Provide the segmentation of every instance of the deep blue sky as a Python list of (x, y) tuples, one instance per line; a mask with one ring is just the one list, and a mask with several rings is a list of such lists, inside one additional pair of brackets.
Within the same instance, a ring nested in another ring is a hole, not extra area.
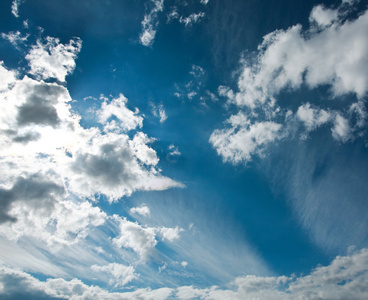
[[(0, 182), (0, 236), (4, 246), (0, 250), (1, 280), (5, 287), (1, 295), (10, 299), (35, 297), (53, 299), (61, 285), (71, 286), (73, 277), (82, 281), (87, 292), (94, 285), (102, 288), (93, 297), (113, 297), (113, 293), (125, 293), (126, 297), (151, 297), (150, 292), (157, 293), (157, 299), (232, 299), (250, 297), (273, 299), (311, 294), (300, 281), (320, 265), (333, 268), (337, 256), (364, 260), (356, 277), (341, 277), (348, 282), (366, 274), (367, 225), (368, 163), (366, 120), (368, 77), (367, 4), (363, 1), (293, 1), (141, 0), (132, 1), (70, 0), (3, 0), (0, 5), (0, 44), (2, 113), (1, 118), (1, 162), (4, 178)], [(330, 290), (339, 285), (341, 297), (359, 297), (343, 284), (329, 286), (330, 282), (318, 288)], [(146, 45), (141, 38), (145, 30), (155, 32)], [(47, 291), (45, 280), (63, 280)], [(79, 290), (58, 295), (88, 297)], [(23, 295), (16, 294), (15, 285), (21, 285)], [(141, 133), (146, 134), (147, 140), (137, 140)], [(67, 213), (61, 207), (75, 207)], [(136, 212), (144, 207), (149, 213)], [(59, 50), (69, 44), (68, 51)]]

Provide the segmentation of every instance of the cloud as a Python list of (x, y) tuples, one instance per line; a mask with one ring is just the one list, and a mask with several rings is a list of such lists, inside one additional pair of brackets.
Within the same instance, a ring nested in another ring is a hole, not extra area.
[(208, 4), (209, 0), (200, 0), (200, 3), (206, 5)]
[(3, 91), (8, 89), (10, 85), (14, 84), (16, 81), (16, 72), (6, 69), (3, 61), (0, 61), (0, 91)]
[(366, 71), (368, 66), (367, 49), (368, 40), (367, 35), (368, 13), (366, 12), (353, 21), (342, 21), (317, 32), (303, 32), (301, 25), (296, 25), (286, 30), (277, 30), (265, 36), (262, 44), (258, 46), (259, 51), (255, 63), (251, 64), (243, 59), (243, 67), (238, 83), (239, 92), (235, 94), (232, 101), (240, 106), (248, 106), (252, 108), (263, 104), (279, 94), (282, 89), (288, 88), (292, 90), (298, 89), (303, 82), (312, 89), (324, 84), (329, 84), (334, 97), (349, 93), (355, 93), (358, 98), (364, 97), (368, 87), (368, 75)]
[(184, 24), (186, 27), (195, 23), (199, 22), (205, 15), (204, 11), (199, 13), (193, 13), (191, 14), (187, 17), (180, 17), (179, 22)]
[(156, 232), (155, 228), (145, 227), (142, 226), (137, 223), (131, 222), (125, 219), (120, 219), (120, 235), (112, 240), (114, 244), (119, 247), (130, 248), (140, 256), (143, 260), (147, 259), (149, 255), (153, 250), (157, 243), (156, 236)]
[(311, 107), (310, 103), (306, 103), (306, 104), (299, 107), (296, 114), (299, 120), (304, 123), (305, 126), (308, 131), (314, 130), (316, 128), (328, 122), (331, 118), (331, 113), (328, 112), (322, 109), (316, 108), (311, 108)]
[(322, 5), (318, 5), (313, 8), (309, 18), (309, 20), (312, 24), (314, 22), (320, 27), (326, 27), (330, 25), (334, 22), (338, 20), (338, 11), (333, 9), (328, 9), (326, 8)]
[[(0, 268), (0, 280), (2, 284), (1, 294), (28, 297), (32, 295), (36, 297), (58, 297), (78, 299), (94, 298), (115, 299), (167, 299), (174, 296), (180, 299), (191, 299), (195, 298), (208, 299), (308, 299), (364, 299), (368, 297), (368, 292), (366, 285), (368, 278), (368, 249), (363, 249), (346, 256), (338, 256), (327, 266), (320, 266), (311, 271), (309, 275), (294, 276), (271, 276), (267, 277), (251, 275), (238, 277), (232, 282), (233, 289), (222, 289), (216, 285), (206, 288), (198, 288), (191, 286), (183, 286), (175, 288), (163, 288), (155, 290), (145, 289), (138, 289), (134, 292), (112, 293), (95, 286), (90, 286), (77, 279), (68, 281), (58, 278), (41, 281), (24, 272), (4, 267)], [(96, 271), (110, 272), (115, 275), (119, 280), (136, 279), (131, 269), (120, 265), (106, 266), (107, 267), (93, 266)], [(122, 274), (127, 273), (120, 278)]]
[(116, 263), (112, 263), (104, 266), (93, 265), (92, 264), (91, 269), (96, 272), (104, 272), (109, 274), (113, 277), (109, 280), (109, 285), (111, 285), (115, 287), (116, 288), (120, 288), (124, 286), (133, 280), (138, 278), (138, 275), (134, 273), (135, 270), (133, 266), (127, 266), (120, 264)]
[(172, 242), (180, 237), (180, 232), (182, 232), (185, 230), (183, 229), (178, 227), (172, 228), (162, 227), (158, 229), (159, 234), (162, 236), (162, 240), (168, 240)]
[(159, 117), (160, 124), (166, 121), (167, 117), (165, 110), (165, 109), (162, 103), (157, 106), (155, 106), (152, 102), (151, 105), (151, 109), (152, 113), (155, 117)]
[(12, 4), (11, 9), (12, 14), (17, 18), (19, 17), (19, 6), (26, 0), (13, 0)]
[(121, 92), (118, 98), (115, 98), (108, 102), (108, 99), (105, 99), (101, 106), (101, 108), (97, 111), (97, 115), (98, 119), (101, 124), (106, 124), (107, 121), (113, 117), (116, 117), (119, 121), (119, 128), (125, 131), (133, 130), (137, 128), (137, 127), (142, 128), (143, 124), (143, 117), (138, 115), (140, 111), (136, 108), (134, 112), (126, 107), (126, 105), (128, 100)]
[(18, 31), (14, 32), (10, 32), (7, 34), (3, 33), (1, 34), (2, 38), (3, 38), (9, 41), (13, 46), (18, 47), (20, 43), (21, 44), (23, 43), (28, 39), (29, 35), (26, 35), (22, 37), (22, 34)]
[(150, 46), (153, 44), (157, 29), (158, 23), (157, 19), (157, 15), (158, 13), (163, 11), (164, 4), (164, 0), (152, 0), (149, 2), (152, 2), (153, 6), (150, 12), (144, 16), (144, 18), (141, 24), (142, 24), (142, 32), (140, 36), (140, 41), (142, 45), (146, 46)]
[(130, 209), (130, 213), (133, 214), (138, 214), (146, 217), (150, 215), (150, 210), (148, 206), (142, 206), (138, 207), (134, 207)]
[[(254, 55), (244, 56), (241, 60), (240, 75), (237, 83), (238, 87), (237, 91), (225, 86), (219, 86), (218, 91), (219, 95), (228, 99), (227, 105), (234, 104), (239, 111), (224, 122), (231, 125), (230, 129), (215, 130), (211, 136), (210, 141), (218, 153), (226, 161), (237, 163), (250, 161), (253, 155), (262, 153), (266, 145), (278, 140), (295, 137), (298, 122), (302, 123), (307, 132), (314, 130), (327, 123), (332, 124), (331, 132), (334, 139), (341, 142), (346, 142), (354, 139), (354, 135), (363, 136), (361, 127), (365, 121), (366, 115), (363, 103), (368, 89), (368, 11), (355, 18), (348, 18), (353, 8), (343, 3), (338, 8), (330, 9), (320, 5), (313, 8), (310, 17), (310, 28), (304, 31), (299, 24), (284, 30), (277, 30), (266, 35)], [(338, 99), (349, 94), (355, 103), (350, 103), (346, 110), (327, 109), (308, 103), (299, 105), (295, 118), (290, 117), (293, 113), (292, 108), (278, 106), (278, 99), (283, 92), (292, 93), (304, 86), (313, 89), (324, 86), (329, 86), (330, 97)], [(243, 124), (234, 124), (232, 120), (241, 118), (238, 116), (244, 116)], [(251, 133), (259, 132), (258, 139), (254, 139)], [(304, 132), (301, 137), (305, 137)]]
[(181, 153), (178, 148), (179, 147), (177, 147), (172, 144), (167, 148), (170, 150), (170, 153), (167, 155), (172, 156), (180, 156), (181, 154)]
[(82, 43), (78, 38), (70, 40), (69, 44), (64, 45), (60, 43), (59, 39), (50, 37), (47, 37), (44, 44), (39, 40), (37, 41), (37, 45), (32, 46), (31, 52), (24, 57), (28, 60), (31, 69), (29, 73), (40, 79), (54, 78), (62, 82), (65, 82), (65, 77), (73, 71), (75, 67), (75, 60), (81, 49)]
[(262, 156), (264, 149), (269, 143), (282, 138), (280, 131), (283, 125), (273, 122), (257, 122), (253, 123), (242, 113), (239, 114), (231, 116), (232, 117), (225, 122), (231, 126), (229, 129), (215, 130), (211, 135), (209, 140), (219, 155), (221, 155), (224, 160), (234, 163), (245, 162), (251, 161), (253, 155), (257, 154)]
[(114, 219), (118, 221), (120, 230), (120, 234), (112, 240), (114, 244), (118, 247), (123, 247), (128, 249), (132, 249), (136, 254), (138, 254), (141, 260), (147, 260), (149, 256), (153, 253), (154, 249), (158, 242), (156, 238), (158, 236), (160, 236), (162, 241), (167, 240), (171, 242), (179, 238), (180, 232), (184, 231), (184, 229), (177, 227), (173, 228), (161, 227), (153, 227), (143, 226), (135, 222), (128, 221), (126, 218), (122, 219), (114, 215)]
[(4, 267), (0, 268), (0, 278), (2, 285), (0, 292), (3, 295), (10, 295), (20, 299), (24, 298), (31, 299), (53, 299), (57, 298), (82, 299), (144, 299), (167, 299), (172, 293), (172, 289), (164, 288), (153, 290), (148, 288), (144, 289), (137, 289), (132, 292), (116, 293), (118, 292), (110, 292), (97, 286), (84, 284), (80, 279), (73, 279), (68, 281), (61, 278), (48, 279), (45, 281), (41, 281), (30, 275), (24, 272)]

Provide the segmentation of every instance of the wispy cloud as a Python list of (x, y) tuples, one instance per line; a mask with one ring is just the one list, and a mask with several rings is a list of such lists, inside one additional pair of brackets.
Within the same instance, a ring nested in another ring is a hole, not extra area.
[[(302, 276), (290, 276), (266, 277), (250, 275), (236, 278), (232, 283), (233, 289), (222, 289), (217, 286), (213, 286), (206, 288), (197, 288), (193, 286), (183, 286), (175, 288), (162, 288), (154, 290), (148, 289), (138, 289), (133, 292), (110, 292), (96, 286), (90, 286), (77, 279), (68, 281), (60, 278), (49, 279), (41, 281), (24, 272), (4, 267), (0, 268), (0, 278), (3, 286), (1, 292), (5, 294), (12, 295), (18, 291), (17, 295), (33, 295), (37, 297), (72, 297), (76, 299), (94, 298), (115, 299), (166, 299), (174, 297), (181, 299), (191, 299), (195, 298), (208, 299), (246, 299), (250, 298), (265, 299), (294, 299), (298, 298), (319, 299), (363, 299), (368, 297), (366, 286), (368, 278), (367, 270), (368, 258), (367, 248), (350, 255), (337, 257), (327, 266), (319, 266), (308, 275)], [(131, 268), (115, 264), (105, 267), (93, 266), (96, 271), (110, 272), (121, 283), (125, 283), (135, 278)]]
[(153, 44), (157, 29), (158, 23), (157, 19), (157, 15), (158, 13), (163, 11), (164, 4), (164, 0), (153, 0), (149, 1), (151, 2), (153, 6), (149, 13), (145, 15), (143, 20), (142, 23), (142, 32), (140, 36), (140, 41), (142, 45), (146, 46), (150, 46)]

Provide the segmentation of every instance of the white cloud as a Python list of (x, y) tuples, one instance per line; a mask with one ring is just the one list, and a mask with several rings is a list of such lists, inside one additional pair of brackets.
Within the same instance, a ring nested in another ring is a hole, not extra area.
[(159, 117), (160, 123), (164, 123), (162, 122), (166, 121), (167, 117), (165, 110), (165, 109), (162, 103), (157, 106), (155, 106), (152, 102), (151, 104), (151, 109), (152, 113), (155, 117)]
[(18, 31), (14, 32), (10, 32), (7, 34), (3, 33), (1, 34), (2, 38), (3, 38), (9, 41), (13, 46), (18, 47), (19, 44), (23, 43), (27, 40), (29, 35), (26, 35), (22, 37), (22, 34)]
[(355, 93), (360, 99), (366, 94), (368, 87), (368, 46), (368, 13), (366, 12), (353, 21), (335, 25), (318, 32), (311, 32), (306, 39), (301, 26), (297, 25), (285, 30), (279, 30), (266, 35), (263, 42), (259, 47), (259, 53), (256, 64), (250, 65), (244, 61), (244, 66), (238, 82), (239, 91), (235, 97), (235, 103), (240, 106), (254, 107), (260, 105), (276, 95), (284, 88), (298, 89), (304, 81), (311, 89), (324, 84), (329, 84), (334, 95), (338, 96), (348, 93)]
[(185, 230), (183, 229), (178, 227), (172, 228), (162, 227), (158, 229), (159, 234), (162, 236), (162, 240), (168, 240), (172, 242), (180, 237), (180, 232), (182, 232)]
[(342, 116), (339, 114), (337, 114), (335, 118), (334, 125), (334, 126), (332, 129), (332, 134), (335, 139), (340, 141), (345, 142), (351, 138), (351, 129), (347, 119), (346, 119)]
[(120, 219), (120, 235), (113, 239), (113, 243), (117, 246), (131, 249), (135, 252), (144, 260), (146, 260), (153, 250), (157, 243), (156, 236), (156, 232), (155, 228), (145, 227), (142, 226), (137, 223), (131, 222), (125, 219)]
[(16, 81), (16, 72), (6, 69), (3, 61), (0, 61), (0, 91), (7, 90), (9, 87), (9, 85), (14, 84)]
[(196, 78), (198, 78), (204, 75), (205, 73), (204, 69), (201, 67), (197, 65), (192, 65), (191, 71), (188, 73)]
[(181, 263), (181, 267), (182, 266), (185, 268), (188, 264), (188, 262), (186, 261), (182, 261)]
[[(312, 11), (310, 17), (310, 28), (304, 31), (301, 25), (296, 25), (284, 30), (277, 30), (265, 36), (262, 43), (258, 47), (258, 52), (250, 59), (242, 58), (241, 72), (238, 81), (238, 90), (234, 91), (227, 86), (219, 86), (218, 91), (219, 95), (228, 98), (228, 104), (235, 104), (239, 110), (238, 114), (230, 117), (226, 122), (232, 125), (230, 129), (215, 130), (211, 136), (210, 141), (224, 160), (234, 162), (249, 161), (254, 153), (262, 153), (265, 145), (288, 135), (287, 130), (296, 131), (292, 128), (295, 119), (289, 118), (291, 109), (279, 107), (277, 99), (282, 91), (292, 92), (305, 85), (312, 89), (325, 85), (330, 86), (330, 97), (337, 98), (344, 95), (352, 95), (359, 99), (357, 103), (363, 103), (368, 90), (368, 10), (354, 19), (348, 20), (347, 16), (352, 8), (343, 4), (339, 7), (332, 10), (318, 5)], [(303, 123), (307, 131), (314, 130), (324, 124), (333, 123), (332, 136), (336, 140), (344, 142), (351, 140), (356, 133), (361, 135), (366, 113), (363, 104), (350, 104), (345, 110), (325, 109), (307, 103), (298, 107), (296, 114), (297, 119)], [(235, 125), (232, 120), (246, 113), (248, 118), (243, 125)], [(256, 129), (262, 133), (258, 139), (253, 139), (251, 132), (255, 133)], [(280, 120), (283, 115), (285, 124), (280, 124)]]
[(122, 219), (117, 216), (113, 218), (119, 222), (120, 234), (112, 240), (114, 244), (118, 247), (123, 247), (128, 249), (132, 249), (136, 254), (138, 254), (141, 260), (147, 260), (149, 256), (153, 253), (154, 249), (158, 242), (156, 238), (158, 236), (160, 236), (162, 241), (167, 240), (172, 242), (180, 237), (180, 232), (184, 232), (184, 229), (177, 227), (173, 228), (161, 227), (153, 227), (143, 226), (135, 222), (128, 221), (126, 218)]
[(121, 92), (118, 98), (115, 98), (108, 102), (108, 99), (105, 99), (100, 108), (97, 112), (97, 116), (100, 123), (104, 124), (112, 117), (116, 117), (119, 121), (119, 128), (125, 131), (133, 130), (137, 128), (137, 127), (142, 128), (143, 124), (143, 117), (139, 115), (139, 110), (136, 108), (134, 112), (126, 107), (126, 105), (128, 100)]
[(25, 1), (23, 0), (13, 0), (12, 4), (11, 9), (12, 14), (17, 18), (19, 17), (19, 6)]
[(25, 58), (28, 60), (31, 69), (29, 73), (40, 79), (54, 78), (62, 82), (65, 82), (65, 77), (73, 71), (75, 67), (75, 60), (81, 48), (82, 44), (81, 40), (77, 38), (70, 40), (69, 44), (65, 45), (60, 43), (59, 39), (50, 37), (47, 37), (44, 45), (39, 39), (36, 46), (35, 44)]
[(180, 156), (181, 154), (178, 148), (179, 147), (177, 147), (172, 144), (167, 148), (170, 150), (169, 156)]
[(218, 153), (223, 157), (224, 161), (229, 161), (233, 163), (245, 162), (244, 163), (251, 161), (253, 155), (255, 154), (262, 155), (264, 149), (269, 143), (282, 138), (282, 134), (280, 132), (282, 125), (274, 122), (256, 122), (252, 124), (250, 120), (242, 113), (232, 116), (226, 121), (231, 127), (227, 129), (215, 130), (211, 135), (209, 140)]
[(150, 211), (149, 207), (144, 205), (145, 206), (135, 207), (131, 208), (130, 211), (131, 214), (138, 214), (146, 217), (150, 215)]
[(316, 22), (317, 25), (321, 27), (325, 27), (330, 25), (335, 21), (338, 19), (338, 11), (333, 9), (328, 9), (323, 6), (323, 5), (318, 5), (313, 8), (309, 18), (310, 23), (315, 22)]
[(315, 108), (311, 108), (310, 103), (306, 103), (298, 108), (296, 116), (300, 119), (299, 120), (303, 122), (308, 131), (314, 130), (316, 128), (330, 121), (331, 117), (331, 113), (328, 112), (322, 109)]
[(209, 0), (200, 0), (200, 3), (206, 5), (208, 4)]
[[(368, 295), (366, 284), (368, 277), (368, 249), (363, 249), (350, 255), (337, 257), (327, 266), (320, 266), (316, 268), (308, 275), (302, 275), (298, 277), (294, 275), (290, 277), (282, 276), (267, 277), (250, 275), (236, 278), (232, 283), (234, 289), (222, 289), (217, 286), (202, 289), (191, 286), (183, 286), (175, 289), (163, 288), (155, 290), (145, 289), (138, 289), (134, 292), (112, 293), (95, 286), (88, 286), (76, 278), (68, 281), (58, 278), (41, 281), (24, 272), (4, 267), (0, 268), (0, 281), (2, 285), (0, 295), (12, 295), (20, 292), (26, 297), (32, 295), (40, 297), (45, 296), (80, 299), (167, 299), (174, 296), (180, 299), (191, 299), (196, 298), (216, 300), (231, 299), (316, 299), (334, 299), (338, 300), (349, 299), (366, 299)], [(121, 265), (110, 265), (102, 267), (96, 266), (91, 267), (97, 271), (108, 272), (121, 283), (129, 279), (136, 279), (133, 270)]]
[(91, 266), (91, 269), (96, 272), (104, 272), (109, 274), (113, 277), (109, 281), (109, 285), (111, 285), (115, 287), (115, 288), (119, 288), (125, 286), (125, 285), (133, 280), (138, 278), (138, 276), (135, 272), (135, 270), (133, 266), (127, 266), (120, 264), (116, 263), (112, 263), (107, 265), (102, 266), (94, 265)]
[(193, 13), (187, 17), (180, 17), (179, 22), (185, 24), (186, 27), (194, 23), (196, 23), (200, 21), (205, 15), (204, 11), (199, 13)]
[(156, 33), (157, 27), (158, 26), (157, 15), (158, 13), (163, 11), (164, 0), (151, 0), (152, 4), (153, 2), (153, 7), (149, 13), (144, 16), (144, 19), (141, 24), (142, 24), (142, 32), (140, 36), (140, 41), (142, 45), (146, 46), (150, 46), (153, 44)]
[(18, 270), (2, 267), (0, 270), (0, 279), (2, 283), (0, 294), (5, 295), (9, 295), (16, 294), (20, 297), (25, 298), (32, 296), (36, 298), (45, 298), (49, 297), (60, 298), (66, 298), (75, 300), (90, 299), (108, 299), (115, 300), (128, 299), (135, 300), (133, 299), (151, 300), (168, 299), (174, 290), (167, 288), (163, 288), (152, 290), (148, 288), (142, 289), (137, 289), (132, 292), (117, 293), (107, 291), (97, 286), (91, 285), (91, 286), (84, 284), (80, 279), (73, 279), (68, 281), (61, 278), (50, 278), (45, 281), (41, 281), (26, 273)]

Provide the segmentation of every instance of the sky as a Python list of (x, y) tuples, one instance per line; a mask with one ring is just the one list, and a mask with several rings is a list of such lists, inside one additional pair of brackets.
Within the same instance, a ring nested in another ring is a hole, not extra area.
[(368, 299), (368, 134), (367, 130), (368, 70), (368, 3), (362, 0), (323, 1), (265, 0), (223, 1), (214, 0), (1, 0), (0, 8), (0, 299)]

